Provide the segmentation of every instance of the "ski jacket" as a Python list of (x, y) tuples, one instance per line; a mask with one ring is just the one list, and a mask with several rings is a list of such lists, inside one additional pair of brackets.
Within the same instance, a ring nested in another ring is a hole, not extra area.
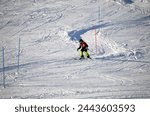
[(84, 42), (80, 42), (80, 45), (78, 49), (82, 48), (80, 49), (82, 50), (87, 50), (88, 46), (86, 42), (82, 41)]

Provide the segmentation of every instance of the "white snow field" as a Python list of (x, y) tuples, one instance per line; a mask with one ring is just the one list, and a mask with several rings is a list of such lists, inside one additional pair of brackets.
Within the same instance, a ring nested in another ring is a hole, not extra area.
[[(150, 98), (150, 0), (0, 0), (0, 79), (0, 98), (5, 99), (10, 98), (15, 99), (19, 98), (24, 99), (55, 99), (59, 98), (64, 99), (98, 99), (109, 98), (114, 99), (119, 98), (128, 99), (141, 98)], [(93, 60), (84, 59), (86, 60), (76, 60), (73, 58), (79, 58), (79, 52), (76, 50), (79, 45), (78, 41), (81, 37), (89, 44), (89, 52)], [(3, 88), (2, 55), (2, 45), (5, 49), (5, 66), (6, 88)], [(17, 57), (18, 43), (19, 37), (21, 40), (20, 65), (19, 73), (17, 73)], [(97, 52), (96, 54), (95, 34), (96, 30), (97, 44)]]

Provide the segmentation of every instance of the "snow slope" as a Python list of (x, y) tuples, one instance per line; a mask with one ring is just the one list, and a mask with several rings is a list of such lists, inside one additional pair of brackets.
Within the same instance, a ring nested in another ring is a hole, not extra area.
[[(150, 98), (150, 31), (150, 13), (149, 0), (68, 0), (0, 0), (0, 46), (5, 48), (5, 52), (6, 88), (4, 89), (2, 85), (2, 68), (0, 67), (0, 72), (1, 77), (0, 84), (0, 98), (49, 98), (92, 98), (96, 99), (103, 98)], [(80, 61), (73, 59), (80, 56), (76, 50), (78, 46), (78, 41), (81, 37), (89, 44), (90, 54), (93, 59)], [(17, 72), (17, 59), (18, 39), (21, 38), (20, 67), (19, 75)], [(97, 54), (95, 48), (95, 31), (96, 29), (97, 43)], [(2, 55), (0, 55), (0, 66), (2, 65)]]

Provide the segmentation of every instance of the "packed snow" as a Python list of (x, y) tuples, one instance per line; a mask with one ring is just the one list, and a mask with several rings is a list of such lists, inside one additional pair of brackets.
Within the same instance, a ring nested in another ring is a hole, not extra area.
[[(62, 98), (66, 99), (79, 98), (83, 99), (120, 98), (150, 98), (150, 19), (150, 0), (0, 0), (0, 70), (0, 98), (3, 99), (10, 98), (15, 99), (19, 98), (24, 99), (29, 99)], [(87, 42), (89, 46), (89, 53), (93, 60), (86, 59), (84, 60), (75, 60), (75, 58), (79, 58), (79, 53), (77, 49), (79, 45), (78, 40), (81, 38)], [(5, 66), (6, 88), (3, 87), (2, 51), (3, 46), (5, 49)], [(19, 37), (21, 41), (20, 48), (21, 46), (20, 55), (20, 65), (19, 72), (17, 65)]]

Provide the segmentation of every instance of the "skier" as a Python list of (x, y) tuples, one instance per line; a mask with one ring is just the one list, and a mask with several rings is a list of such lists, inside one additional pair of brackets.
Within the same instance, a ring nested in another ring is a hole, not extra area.
[(80, 44), (78, 49), (77, 47), (77, 52), (80, 48), (81, 49), (80, 52), (80, 59), (84, 59), (84, 57), (83, 52), (85, 54), (87, 58), (91, 59), (89, 54), (88, 51), (88, 46), (86, 42), (84, 42), (81, 38), (79, 41)]

